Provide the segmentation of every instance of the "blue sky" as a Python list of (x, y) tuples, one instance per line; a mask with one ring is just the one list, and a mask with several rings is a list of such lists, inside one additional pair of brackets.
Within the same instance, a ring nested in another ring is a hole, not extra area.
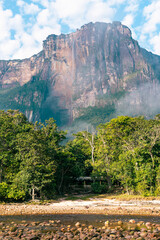
[(84, 24), (91, 22), (101, 21), (105, 22), (120, 21), (131, 29), (133, 38), (137, 40), (141, 46), (152, 52), (160, 55), (160, 0), (83, 0), (0, 0), (0, 59), (20, 59), (32, 56), (42, 50), (42, 43), (49, 34), (56, 34), (73, 32)]

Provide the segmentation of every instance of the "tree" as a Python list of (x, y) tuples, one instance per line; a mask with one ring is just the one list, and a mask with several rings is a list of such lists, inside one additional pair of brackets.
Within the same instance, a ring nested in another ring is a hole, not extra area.
[(25, 116), (23, 114), (16, 110), (9, 110), (7, 111), (0, 111), (0, 167), (1, 165), (0, 172), (0, 183), (3, 181), (11, 181), (14, 177), (14, 175), (18, 172), (19, 166), (19, 162), (15, 161), (16, 147), (16, 137), (18, 133), (25, 131), (27, 131), (28, 126), (30, 125), (27, 120)]
[(122, 116), (112, 120), (108, 123), (99, 126), (98, 136), (97, 134), (98, 139), (96, 149), (97, 154), (96, 159), (96, 164), (98, 171), (101, 173), (106, 171), (108, 175), (112, 178), (112, 181), (119, 181), (128, 193), (132, 191), (142, 192), (139, 187), (142, 186), (145, 188), (145, 192), (150, 192), (151, 195), (154, 192), (157, 185), (157, 169), (159, 165), (160, 147), (160, 120), (147, 120), (143, 117), (139, 117), (135, 118), (127, 117)]
[[(54, 183), (54, 175), (56, 171), (56, 167), (57, 161), (56, 163), (57, 152), (59, 149), (59, 143), (64, 136), (62, 138), (62, 131), (58, 132), (57, 126), (51, 118), (45, 125), (36, 122), (29, 131), (27, 135), (24, 133), (19, 134), (17, 138), (17, 144), (18, 148), (17, 159), (19, 158), (21, 162), (20, 169), (24, 176), (26, 176), (23, 181), (27, 181), (28, 186), (31, 190), (32, 200), (34, 200), (35, 196), (35, 191), (40, 192), (43, 196), (44, 189), (50, 185), (54, 186), (53, 181)], [(54, 193), (54, 188), (53, 191)]]
[[(122, 160), (122, 156), (124, 149), (124, 144), (126, 144), (128, 140), (128, 138), (135, 130), (136, 129), (135, 118), (125, 117), (126, 116), (122, 116), (115, 119), (112, 119), (109, 123), (103, 124), (101, 124), (98, 128), (96, 151), (96, 158), (95, 171), (100, 173), (103, 177), (107, 179), (108, 185), (110, 189), (111, 187), (111, 178), (113, 182), (115, 181), (119, 181), (122, 183), (119, 173), (121, 172), (120, 165), (121, 167), (124, 163), (124, 160)], [(121, 165), (121, 161), (123, 164)]]

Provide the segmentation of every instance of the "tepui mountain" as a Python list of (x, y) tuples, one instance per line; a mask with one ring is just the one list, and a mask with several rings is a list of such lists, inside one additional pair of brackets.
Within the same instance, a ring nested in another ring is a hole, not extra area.
[[(102, 122), (109, 116), (114, 116), (116, 112), (115, 106), (118, 106), (119, 102), (127, 94), (131, 93), (147, 84), (152, 88), (157, 89), (160, 81), (160, 56), (151, 53), (140, 47), (137, 41), (133, 39), (130, 29), (119, 22), (107, 23), (95, 22), (97, 23), (89, 23), (83, 26), (75, 32), (69, 34), (51, 35), (43, 42), (43, 48), (41, 52), (29, 58), (21, 60), (0, 60), (0, 109), (18, 109), (24, 113), (30, 121), (43, 121), (52, 116), (60, 126), (70, 124), (78, 119), (86, 120), (96, 123)], [(138, 104), (141, 104), (141, 100), (137, 99)], [(159, 114), (160, 107), (156, 110)], [(100, 120), (96, 120), (99, 116)]]

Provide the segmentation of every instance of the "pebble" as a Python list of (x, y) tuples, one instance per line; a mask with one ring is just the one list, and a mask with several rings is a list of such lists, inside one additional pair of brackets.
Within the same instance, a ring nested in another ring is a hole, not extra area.
[(135, 220), (134, 219), (130, 219), (129, 222), (130, 223), (134, 224), (135, 222)]
[[(127, 240), (134, 239), (139, 240), (160, 239), (160, 224), (153, 224), (149, 222), (145, 223), (138, 222), (134, 227), (135, 220), (133, 218), (127, 223), (120, 221), (114, 222), (105, 221), (107, 222), (101, 222), (101, 227), (99, 227), (92, 225), (87, 226), (86, 224), (78, 222), (73, 227), (73, 223), (72, 225), (64, 224), (58, 220), (50, 220), (47, 222), (28, 222), (24, 221), (17, 224), (12, 222), (11, 224), (7, 223), (0, 224), (0, 240), (17, 240), (21, 239), (30, 240), (56, 240), (60, 239), (65, 240), (103, 240), (120, 239), (118, 240), (125, 239), (129, 239)], [(139, 226), (139, 228), (136, 227)]]
[(147, 232), (141, 232), (140, 235), (143, 239), (144, 238), (147, 236)]
[(80, 227), (81, 226), (80, 222), (78, 222), (74, 225), (77, 227)]
[(109, 226), (109, 221), (105, 221), (105, 225), (106, 227)]
[(122, 226), (121, 225), (124, 223), (122, 221), (118, 221), (118, 225)]

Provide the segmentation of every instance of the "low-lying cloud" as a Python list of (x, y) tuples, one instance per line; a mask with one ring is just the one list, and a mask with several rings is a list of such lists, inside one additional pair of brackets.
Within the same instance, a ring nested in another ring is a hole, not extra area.
[(119, 100), (119, 101), (116, 105), (116, 116), (121, 115), (136, 116), (143, 115), (147, 118), (151, 118), (160, 113), (160, 84), (148, 84), (150, 83), (140, 86), (138, 89), (134, 90)]

